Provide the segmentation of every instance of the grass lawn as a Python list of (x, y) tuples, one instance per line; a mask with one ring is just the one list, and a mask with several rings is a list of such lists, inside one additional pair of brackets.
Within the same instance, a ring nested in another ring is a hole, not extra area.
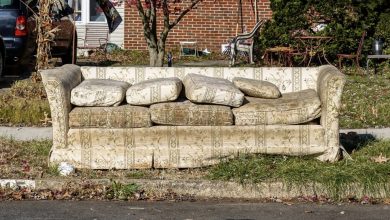
[(359, 76), (347, 75), (347, 81), (342, 96), (342, 104), (340, 116), (340, 128), (367, 128), (390, 127), (390, 71), (378, 76)]
[(51, 141), (17, 141), (1, 138), (0, 143), (0, 178), (25, 178), (29, 179), (52, 178), (68, 178), (95, 179), (102, 178), (118, 180), (129, 178), (160, 179), (205, 179), (240, 182), (244, 184), (274, 181), (284, 182), (288, 186), (298, 186), (302, 184), (319, 183), (326, 187), (327, 191), (337, 200), (340, 192), (353, 183), (364, 187), (364, 193), (374, 194), (384, 190), (389, 193), (388, 184), (390, 180), (390, 161), (387, 161), (390, 156), (390, 141), (373, 141), (367, 142), (355, 149), (351, 154), (353, 160), (343, 160), (332, 164), (321, 162), (310, 156), (296, 157), (261, 155), (243, 156), (223, 161), (219, 164), (211, 167), (198, 169), (185, 169), (181, 170), (173, 169), (124, 170), (78, 170), (69, 177), (60, 177), (56, 166), (48, 166), (48, 156), (51, 145)]
[(390, 162), (387, 161), (390, 156), (390, 141), (376, 141), (370, 142), (365, 146), (355, 151), (351, 155), (354, 160), (349, 160), (345, 159), (335, 163), (324, 163), (317, 160), (311, 156), (295, 157), (262, 155), (248, 156), (244, 156), (226, 161), (210, 169), (208, 177), (215, 180), (236, 181), (242, 183), (254, 183), (270, 181), (278, 181), (297, 186), (310, 183), (319, 183), (326, 187), (327, 191), (336, 198), (340, 192), (346, 189), (353, 184), (357, 184), (363, 186), (366, 193), (378, 193), (383, 190), (390, 194), (389, 188), (390, 177), (389, 173), (390, 167)]

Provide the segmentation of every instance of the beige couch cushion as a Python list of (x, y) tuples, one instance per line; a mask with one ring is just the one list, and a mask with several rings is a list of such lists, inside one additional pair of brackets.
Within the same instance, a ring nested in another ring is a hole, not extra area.
[(182, 83), (180, 79), (176, 77), (172, 77), (168, 78), (160, 78), (148, 80), (135, 84), (126, 91), (126, 97), (127, 103), (134, 105), (149, 105), (155, 103), (165, 102), (169, 101), (173, 101), (177, 99), (182, 89)]
[(233, 109), (233, 113), (235, 117), (235, 125), (260, 125), (265, 124), (269, 125), (276, 124), (298, 124), (307, 122), (319, 117), (321, 113), (321, 103), (316, 91), (311, 89), (296, 92), (288, 93), (283, 94), (281, 98), (277, 99), (266, 99), (249, 97), (245, 97), (248, 103), (245, 104), (241, 107)]
[(233, 115), (230, 108), (231, 107), (218, 105), (199, 104), (195, 104), (187, 100), (184, 101), (154, 104), (150, 106), (151, 118), (153, 122), (157, 124), (170, 125), (186, 125), (197, 126), (220, 125), (218, 126), (227, 125), (233, 125)]
[(209, 77), (201, 75), (195, 74), (187, 74), (183, 80), (183, 85), (184, 83), (186, 97), (190, 100), (197, 103), (205, 103), (225, 105), (236, 107), (241, 106), (244, 98), (244, 94), (231, 82), (225, 79)]
[(261, 98), (268, 98), (272, 99), (281, 97), (281, 94), (277, 86), (272, 83), (265, 81), (251, 79), (239, 77), (235, 77), (232, 81), (233, 81), (234, 85), (240, 89), (243, 93), (249, 96)]
[(150, 117), (150, 113), (148, 108), (139, 106), (121, 105), (122, 106), (110, 107), (75, 107), (69, 114), (69, 126), (72, 128), (129, 128), (150, 127), (152, 124)]
[(125, 96), (126, 91), (130, 85), (129, 83), (120, 81), (105, 79), (87, 79), (82, 81), (79, 85), (72, 89), (71, 94), (71, 104), (78, 106), (118, 106), (123, 100)]

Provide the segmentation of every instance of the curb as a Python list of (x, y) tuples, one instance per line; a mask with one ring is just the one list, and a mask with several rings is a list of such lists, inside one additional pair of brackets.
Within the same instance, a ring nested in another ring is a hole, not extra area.
[[(323, 185), (317, 183), (303, 184), (299, 186), (286, 184), (281, 182), (273, 182), (254, 184), (249, 184), (245, 185), (234, 182), (213, 181), (203, 180), (157, 180), (135, 179), (127, 179), (122, 181), (117, 181), (124, 184), (133, 183), (140, 185), (142, 189), (149, 193), (153, 193), (162, 195), (168, 191), (172, 191), (178, 194), (183, 195), (187, 194), (192, 195), (198, 198), (237, 199), (255, 199), (278, 198), (294, 198), (301, 197), (324, 196), (328, 198), (334, 197), (334, 192), (328, 192)], [(0, 180), (0, 186), (6, 186), (14, 188), (28, 188), (38, 190), (43, 190), (47, 189), (54, 190), (60, 190), (65, 187), (70, 183), (82, 184), (84, 181), (77, 179), (65, 179), (61, 180)], [(337, 195), (341, 198), (348, 198), (352, 197), (361, 198), (365, 196), (379, 199), (388, 198), (388, 192), (390, 184), (375, 193), (366, 193), (363, 186), (355, 185), (346, 186), (344, 191)], [(111, 181), (107, 179), (94, 179), (87, 182), (98, 185), (111, 186)]]

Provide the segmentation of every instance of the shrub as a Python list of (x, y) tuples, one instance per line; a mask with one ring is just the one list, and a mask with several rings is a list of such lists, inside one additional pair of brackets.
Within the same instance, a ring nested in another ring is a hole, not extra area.
[[(299, 43), (294, 38), (294, 34), (304, 32), (313, 35), (319, 35), (332, 36), (333, 40), (326, 47), (328, 58), (334, 61), (337, 53), (352, 53), (356, 52), (363, 31), (367, 31), (368, 37), (366, 38), (363, 50), (363, 54), (367, 54), (371, 48), (371, 43), (376, 29), (386, 32), (387, 36), (390, 36), (389, 23), (390, 2), (385, 0), (361, 1), (363, 0), (345, 0), (345, 1), (331, 0), (325, 1), (321, 0), (271, 0), (271, 8), (273, 12), (272, 20), (267, 24), (259, 40), (260, 48), (264, 49), (269, 47), (295, 45)], [(324, 24), (325, 28), (319, 31), (314, 28), (319, 24)]]
[[(390, 12), (386, 13), (382, 13), (379, 18), (379, 20), (376, 26), (375, 31), (374, 37), (377, 39), (382, 39), (389, 44), (390, 42)], [(389, 46), (385, 44), (385, 50)]]

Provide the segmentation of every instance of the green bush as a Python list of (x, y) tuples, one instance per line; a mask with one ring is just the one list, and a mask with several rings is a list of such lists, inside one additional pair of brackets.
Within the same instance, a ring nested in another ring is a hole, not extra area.
[[(326, 1), (320, 0), (271, 0), (271, 8), (273, 12), (272, 20), (268, 22), (260, 36), (259, 43), (259, 47), (263, 49), (276, 46), (282, 46), (297, 45), (299, 42), (293, 37), (294, 33), (300, 32), (304, 32), (311, 35), (321, 35), (333, 37), (332, 41), (326, 47), (328, 57), (332, 60), (336, 59), (336, 54), (341, 53), (352, 53), (356, 52), (363, 31), (367, 32), (368, 36), (365, 41), (363, 50), (363, 54), (370, 52), (373, 38), (377, 29), (386, 32), (386, 38), (390, 36), (389, 23), (390, 2), (385, 0), (374, 0), (370, 1), (356, 0), (347, 0), (343, 1), (335, 0), (330, 0)], [(326, 24), (325, 29), (314, 33), (313, 28), (319, 24)]]
[(375, 31), (374, 38), (379, 39), (383, 39), (387, 44), (385, 44), (385, 50), (389, 48), (388, 43), (389, 45), (390, 43), (390, 12), (386, 13), (382, 13), (379, 18), (379, 21), (376, 26)]

